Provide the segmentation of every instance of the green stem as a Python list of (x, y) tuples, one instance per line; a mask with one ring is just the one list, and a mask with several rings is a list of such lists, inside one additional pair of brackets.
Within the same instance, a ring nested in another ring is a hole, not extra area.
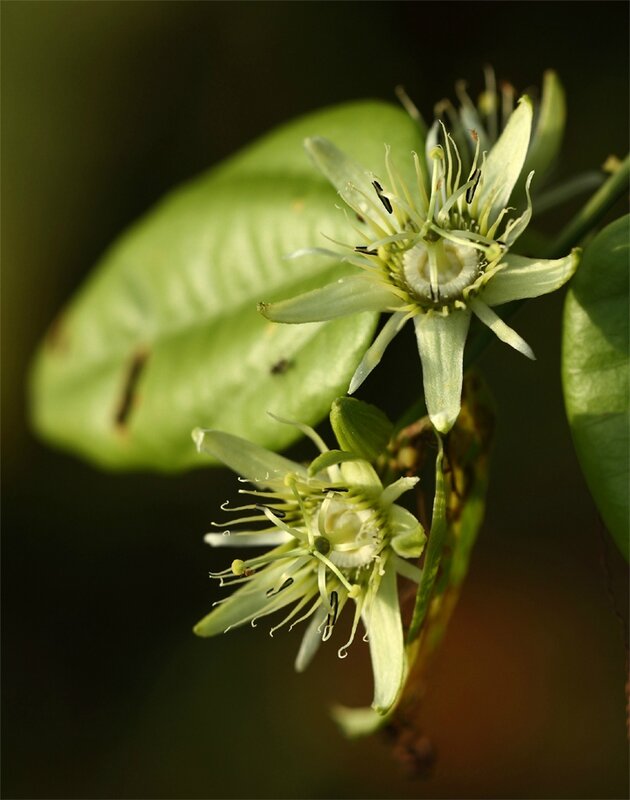
[(601, 171), (591, 171), (575, 176), (535, 197), (535, 211), (536, 215), (544, 214), (547, 211), (570, 200), (574, 200), (578, 195), (593, 192), (601, 187), (606, 179), (606, 175)]
[(619, 166), (615, 173), (596, 191), (584, 206), (559, 235), (547, 255), (550, 258), (558, 258), (580, 243), (583, 239), (595, 226), (622, 195), (627, 192), (630, 181), (630, 153)]
[(407, 636), (407, 642), (411, 643), (417, 638), (429, 608), (429, 604), (440, 564), (447, 531), (445, 485), (442, 465), (443, 461), (443, 447), (441, 437), (436, 433), (439, 448), (435, 466), (436, 484), (430, 532), (422, 575), (417, 592), (414, 610)]

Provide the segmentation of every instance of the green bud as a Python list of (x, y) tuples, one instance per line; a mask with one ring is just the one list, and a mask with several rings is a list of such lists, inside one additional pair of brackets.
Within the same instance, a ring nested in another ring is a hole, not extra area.
[(330, 421), (340, 447), (344, 450), (357, 454), (360, 458), (373, 462), (386, 450), (393, 431), (392, 423), (382, 411), (374, 406), (350, 397), (340, 397), (333, 402), (330, 415)]

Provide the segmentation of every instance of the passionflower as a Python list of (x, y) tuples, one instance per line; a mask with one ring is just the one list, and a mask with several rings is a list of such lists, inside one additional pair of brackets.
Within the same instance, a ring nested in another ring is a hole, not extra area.
[(391, 315), (358, 366), (350, 382), (349, 393), (355, 392), (381, 359), (387, 346), (408, 320), (413, 320), (422, 367), (425, 401), (433, 425), (443, 434), (450, 430), (460, 411), (464, 347), (473, 314), (502, 340), (533, 360), (534, 355), (528, 344), (493, 311), (493, 307), (516, 300), (543, 295), (560, 287), (575, 271), (578, 261), (577, 251), (555, 261), (517, 256), (509, 252), (528, 224), (532, 214), (530, 190), (533, 171), (525, 179), (526, 206), (516, 217), (508, 203), (524, 167), (532, 130), (532, 103), (523, 95), (489, 152), (481, 149), (479, 134), (468, 130), (473, 153), (468, 171), (453, 136), (441, 121), (427, 140), (426, 153), (413, 153), (414, 181), (405, 180), (395, 166), (389, 148), (385, 148), (385, 179), (365, 170), (325, 138), (310, 138), (304, 143), (309, 154), (355, 215), (355, 242), (338, 251), (318, 247), (300, 251), (293, 256), (316, 253), (352, 264), (362, 271), (300, 296), (275, 303), (259, 303), (259, 311), (271, 321), (289, 323), (321, 321), (365, 311), (390, 311)]
[(312, 428), (300, 426), (321, 450), (308, 468), (226, 432), (196, 429), (192, 436), (199, 450), (207, 452), (240, 474), (250, 487), (239, 490), (253, 501), (231, 510), (225, 503), (224, 510), (238, 512), (232, 522), (216, 524), (226, 530), (207, 534), (206, 541), (213, 546), (272, 547), (257, 557), (233, 560), (229, 568), (210, 574), (224, 586), (239, 586), (234, 593), (216, 603), (214, 608), (194, 629), (199, 636), (212, 636), (281, 611), (288, 612), (270, 629), (271, 634), (287, 625), (290, 629), (302, 622), (307, 623), (295, 664), (297, 671), (306, 669), (321, 642), (331, 638), (340, 615), (349, 600), (355, 609), (349, 639), (337, 649), (343, 659), (362, 619), (369, 643), (375, 683), (373, 707), (383, 715), (392, 707), (400, 691), (405, 674), (405, 655), (397, 586), (397, 573), (419, 582), (420, 570), (405, 558), (420, 556), (426, 536), (415, 516), (394, 502), (417, 483), (417, 478), (401, 478), (384, 487), (370, 461), (345, 449), (329, 450)]

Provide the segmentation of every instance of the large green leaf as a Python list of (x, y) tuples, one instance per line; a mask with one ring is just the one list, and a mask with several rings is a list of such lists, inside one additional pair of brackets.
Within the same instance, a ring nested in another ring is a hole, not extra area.
[(585, 251), (582, 263), (573, 281), (565, 306), (563, 342), (563, 382), (567, 412), (578, 456), (588, 484), (604, 521), (622, 551), (628, 558), (629, 427), (628, 423), (629, 377), (628, 369), (629, 339), (628, 313), (629, 305), (629, 216), (616, 221), (599, 233)]
[(296, 429), (273, 421), (266, 411), (314, 424), (328, 412), (333, 398), (345, 392), (351, 376), (372, 336), (377, 316), (367, 313), (329, 322), (297, 326), (270, 324), (256, 312), (256, 301), (271, 301), (309, 290), (355, 269), (315, 255), (288, 261), (285, 256), (300, 248), (328, 245), (321, 233), (352, 243), (352, 228), (338, 207), (334, 190), (309, 162), (302, 145), (305, 136), (326, 135), (379, 175), (383, 171), (385, 142), (391, 145), (402, 172), (412, 172), (411, 150), (420, 146), (417, 127), (401, 110), (381, 102), (358, 102), (314, 113), (271, 133), (222, 165), (171, 194), (113, 246), (49, 332), (36, 357), (31, 380), (31, 410), (35, 428), (48, 439), (108, 468), (148, 467), (173, 471), (200, 463), (189, 434), (194, 426), (226, 430), (279, 450), (300, 435)]

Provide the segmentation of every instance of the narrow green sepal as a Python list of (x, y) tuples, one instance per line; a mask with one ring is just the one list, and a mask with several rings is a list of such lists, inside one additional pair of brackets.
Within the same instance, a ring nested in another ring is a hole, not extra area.
[(564, 89), (558, 75), (552, 70), (547, 70), (543, 75), (542, 97), (537, 116), (536, 124), (532, 135), (530, 145), (521, 175), (521, 179), (532, 170), (536, 172), (538, 182), (543, 181), (547, 172), (556, 160), (562, 144), (566, 121), (566, 101)]
[(375, 406), (350, 397), (340, 397), (333, 402), (330, 415), (330, 422), (340, 447), (344, 450), (355, 453), (365, 460), (373, 462), (385, 451), (393, 431), (393, 426), (385, 413)]
[(341, 450), (331, 450), (322, 453), (312, 461), (308, 469), (309, 476), (312, 476), (329, 467), (343, 462), (352, 461), (363, 460), (362, 457), (354, 453)]
[(445, 480), (444, 482), (443, 464), (444, 452), (442, 440), (438, 435), (438, 453), (435, 465), (435, 492), (429, 541), (421, 579), (418, 587), (413, 615), (407, 634), (407, 642), (412, 643), (418, 636), (429, 609), (432, 594), (439, 568), (447, 532)]

